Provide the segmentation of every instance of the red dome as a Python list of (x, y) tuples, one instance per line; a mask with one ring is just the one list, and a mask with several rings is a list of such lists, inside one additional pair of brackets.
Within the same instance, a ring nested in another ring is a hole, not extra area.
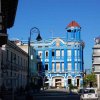
[(79, 27), (80, 29), (80, 26), (77, 22), (73, 21), (70, 23), (69, 24), (67, 27), (67, 28), (70, 27)]

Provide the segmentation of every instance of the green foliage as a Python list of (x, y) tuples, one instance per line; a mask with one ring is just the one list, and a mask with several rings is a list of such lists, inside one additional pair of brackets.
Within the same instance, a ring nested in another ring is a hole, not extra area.
[(84, 84), (83, 82), (84, 86), (86, 86), (90, 85), (91, 82), (93, 86), (95, 86), (97, 81), (96, 78), (95, 74), (93, 73), (89, 74), (84, 77)]
[(72, 85), (74, 84), (69, 84), (69, 91), (71, 91), (78, 88), (79, 87)]
[(69, 88), (70, 90), (74, 89), (74, 86), (71, 84), (69, 84)]

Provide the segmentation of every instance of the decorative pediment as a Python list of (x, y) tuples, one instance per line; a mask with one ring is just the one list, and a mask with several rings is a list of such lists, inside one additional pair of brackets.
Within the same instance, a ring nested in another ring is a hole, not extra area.
[(53, 46), (59, 47), (65, 45), (65, 43), (62, 39), (58, 38), (54, 39), (51, 43), (52, 47)]

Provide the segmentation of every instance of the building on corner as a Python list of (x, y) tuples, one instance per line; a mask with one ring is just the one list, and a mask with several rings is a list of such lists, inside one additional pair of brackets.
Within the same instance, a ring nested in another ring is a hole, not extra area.
[(35, 41), (33, 42), (33, 46), (36, 51), (37, 59), (37, 69), (39, 74), (42, 78), (43, 79), (43, 83), (48, 84), (49, 87), (67, 87), (70, 85), (68, 84), (73, 84), (75, 86), (81, 87), (83, 83), (83, 78), (84, 62), (83, 55), (84, 43), (81, 38), (81, 28), (79, 24), (77, 22), (73, 21), (66, 27), (66, 38), (64, 39), (59, 37), (46, 40), (39, 41)]

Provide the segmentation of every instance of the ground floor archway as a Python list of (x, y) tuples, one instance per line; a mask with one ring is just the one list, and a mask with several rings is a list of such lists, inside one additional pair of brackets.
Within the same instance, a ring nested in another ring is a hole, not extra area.
[(53, 85), (52, 83), (53, 87), (59, 88), (64, 87), (64, 77), (58, 76), (54, 77), (52, 79)]
[(80, 87), (80, 76), (76, 76), (75, 79), (75, 83), (77, 84), (74, 84), (78, 87)]

